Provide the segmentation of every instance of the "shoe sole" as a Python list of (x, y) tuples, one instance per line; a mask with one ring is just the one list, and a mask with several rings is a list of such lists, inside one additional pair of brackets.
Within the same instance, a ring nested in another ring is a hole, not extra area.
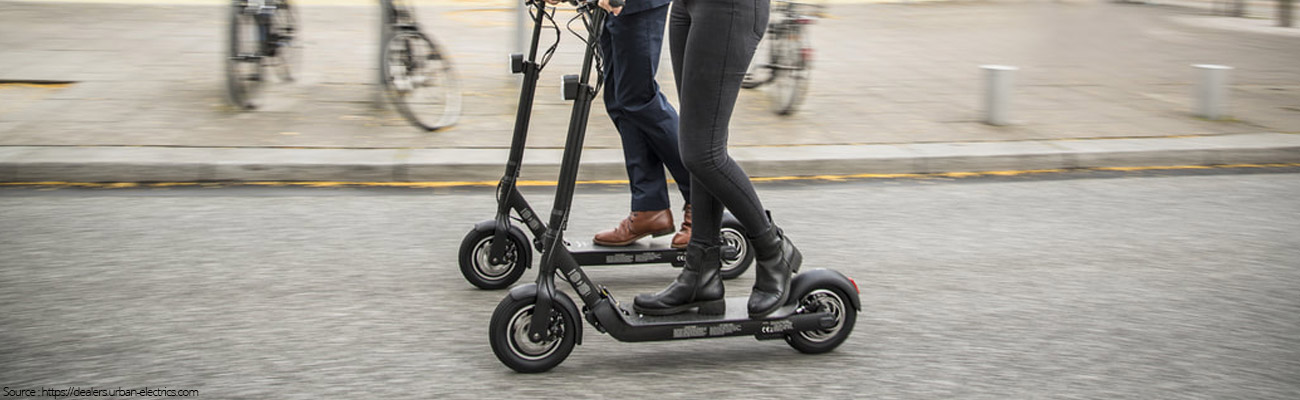
[(725, 299), (689, 303), (679, 306), (662, 309), (645, 309), (634, 304), (634, 310), (641, 314), (655, 316), (663, 316), (679, 314), (688, 311), (693, 308), (698, 308), (698, 313), (706, 315), (721, 315), (726, 313), (726, 303)]
[(672, 229), (668, 230), (659, 232), (643, 234), (624, 242), (604, 242), (593, 239), (593, 243), (597, 245), (612, 247), (618, 247), (627, 246), (647, 236), (660, 237), (677, 232)]

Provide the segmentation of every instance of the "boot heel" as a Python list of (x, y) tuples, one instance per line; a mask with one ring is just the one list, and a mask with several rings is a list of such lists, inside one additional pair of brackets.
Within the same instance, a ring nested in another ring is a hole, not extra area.
[(698, 314), (715, 315), (721, 315), (726, 313), (726, 303), (725, 299), (718, 299), (720, 300), (708, 301), (699, 303), (698, 308)]

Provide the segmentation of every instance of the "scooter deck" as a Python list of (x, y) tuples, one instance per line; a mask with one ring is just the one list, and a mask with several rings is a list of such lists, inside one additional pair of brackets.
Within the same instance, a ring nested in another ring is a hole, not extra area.
[[(706, 323), (710, 322), (750, 320), (747, 307), (748, 298), (726, 298), (726, 314), (700, 314), (694, 310), (687, 312), (663, 316), (656, 316), (639, 314), (631, 304), (620, 304), (620, 308), (624, 311), (629, 323), (635, 325), (676, 324), (693, 322)], [(780, 319), (793, 313), (795, 306), (786, 306), (760, 319)]]
[[(658, 263), (669, 263), (676, 267), (681, 267), (685, 264), (684, 255), (684, 249), (671, 248), (671, 239), (643, 239), (626, 246), (615, 247), (598, 245), (588, 241), (566, 239), (567, 249), (579, 265), (589, 266), (594, 265), (645, 264)], [(735, 258), (738, 250), (730, 246), (722, 246), (723, 258)]]
[(568, 250), (578, 264), (586, 266), (593, 265), (641, 264), (662, 263), (670, 263), (676, 266), (681, 266), (684, 262), (684, 255), (682, 249), (671, 248), (671, 239), (643, 239), (626, 246), (614, 247), (597, 245), (589, 241), (566, 239)]
[[(712, 315), (689, 312), (666, 316), (651, 316), (638, 314), (631, 305), (618, 304), (617, 309), (599, 306), (594, 308), (595, 319), (603, 323), (601, 327), (618, 340), (630, 342), (672, 340), (740, 336), (751, 336), (761, 339), (778, 339), (795, 332), (820, 329), (824, 329), (834, 324), (834, 316), (823, 312), (815, 313), (795, 314), (796, 305), (787, 305), (767, 316), (750, 320), (747, 309), (747, 298), (726, 298), (726, 314)], [(602, 301), (603, 305), (608, 305), (608, 301)]]

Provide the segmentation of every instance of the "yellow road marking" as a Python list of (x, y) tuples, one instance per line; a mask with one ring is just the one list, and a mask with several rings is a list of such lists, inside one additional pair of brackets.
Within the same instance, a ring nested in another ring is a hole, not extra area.
[(50, 89), (60, 89), (68, 87), (72, 85), (72, 83), (31, 83), (25, 82), (21, 83), (15, 82), (6, 82), (4, 83), (0, 83), (0, 89), (7, 88), (27, 88)]
[[(0, 182), (0, 186), (21, 187), (53, 187), (106, 189), (139, 188), (204, 187), (256, 186), (326, 188), (369, 187), (392, 188), (417, 188), (496, 187), (498, 180), (486, 181), (435, 181), (413, 182), (357, 182), (335, 181), (265, 181), (243, 182), (165, 182), (143, 183), (120, 182), (114, 183), (47, 181), (41, 182)], [(870, 174), (756, 177), (750, 179), (754, 182), (827, 181), (948, 178), (954, 179), (996, 176), (1011, 176), (1062, 173), (1077, 171), (1107, 171), (1124, 172), (1222, 169), (1259, 169), (1300, 167), (1300, 163), (1273, 163), (1265, 164), (1185, 165), (1126, 167), (1106, 167), (1071, 169), (1014, 170), (969, 172)], [(580, 185), (628, 185), (628, 180), (583, 180), (576, 183)], [(516, 186), (525, 187), (557, 186), (557, 181), (533, 180), (520, 180)]]

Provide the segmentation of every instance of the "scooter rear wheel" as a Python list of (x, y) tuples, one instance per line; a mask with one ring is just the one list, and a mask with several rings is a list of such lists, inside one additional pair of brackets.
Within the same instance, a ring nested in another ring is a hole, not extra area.
[(532, 297), (517, 299), (507, 295), (493, 312), (489, 328), (490, 344), (497, 358), (509, 368), (522, 373), (535, 373), (548, 371), (563, 362), (572, 351), (576, 343), (577, 319), (567, 311), (565, 307), (553, 306), (550, 312), (548, 336), (539, 342), (530, 339), (528, 333), (530, 329), (536, 299)]
[(490, 253), (496, 230), (490, 225), (480, 225), (467, 233), (461, 244), (458, 257), (460, 271), (467, 281), (480, 289), (493, 290), (506, 288), (518, 281), (525, 269), (531, 265), (532, 250), (526, 237), (520, 229), (511, 225), (506, 236), (508, 241), (501, 261), (497, 263), (490, 262)]
[(789, 345), (803, 353), (813, 354), (829, 352), (837, 347), (847, 339), (855, 324), (857, 309), (848, 301), (849, 297), (839, 289), (828, 285), (819, 285), (811, 288), (804, 293), (797, 293), (793, 294), (799, 299), (799, 306), (795, 312), (802, 313), (828, 312), (836, 317), (836, 325), (828, 329), (799, 332), (787, 335), (785, 339)]

